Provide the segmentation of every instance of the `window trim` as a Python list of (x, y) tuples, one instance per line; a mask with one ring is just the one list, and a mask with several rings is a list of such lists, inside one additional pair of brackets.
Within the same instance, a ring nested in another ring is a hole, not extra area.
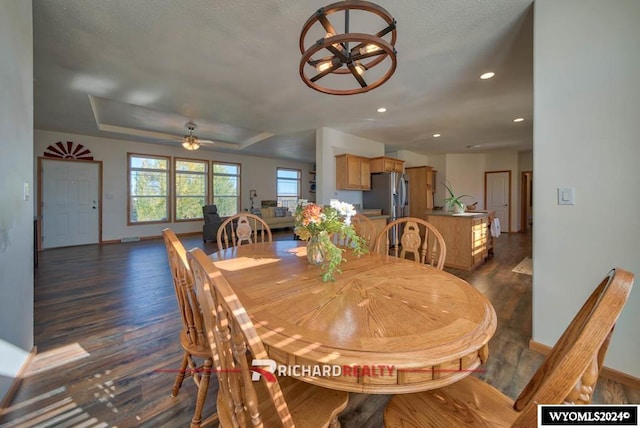
[[(215, 205), (214, 181), (214, 177), (217, 175), (238, 177), (237, 213), (242, 213), (242, 164), (237, 162), (224, 161), (216, 160), (211, 160), (210, 171), (210, 178), (209, 182), (211, 187), (210, 198), (210, 203)], [(230, 174), (219, 174), (215, 173), (214, 168), (215, 164), (226, 165), (233, 165), (238, 167), (238, 175)]]
[[(182, 219), (177, 218), (178, 197), (176, 188), (178, 181), (177, 179), (179, 174), (184, 174), (203, 175), (205, 178), (205, 186), (204, 203), (209, 205), (210, 197), (210, 187), (211, 187), (209, 175), (210, 165), (210, 161), (205, 159), (201, 159), (177, 157), (173, 157), (173, 173), (172, 200), (173, 204), (172, 211), (172, 219), (173, 223), (185, 223), (204, 220), (204, 216), (202, 215), (196, 218)], [(177, 166), (177, 162), (190, 162), (204, 164), (205, 166), (205, 173), (195, 172), (178, 171)]]
[[(164, 224), (171, 223), (172, 220), (171, 215), (172, 182), (171, 178), (172, 174), (172, 160), (171, 156), (154, 155), (139, 153), (127, 152), (127, 226), (132, 226), (156, 224)], [(145, 168), (143, 169), (134, 169), (137, 170), (146, 170), (162, 172), (166, 172), (167, 178), (166, 210), (167, 216), (166, 220), (153, 221), (131, 221), (131, 203), (132, 199), (131, 188), (131, 170), (132, 172), (131, 161), (131, 157), (141, 157), (153, 159), (167, 160), (167, 170)]]
[[(280, 196), (278, 192), (278, 182), (280, 179), (284, 180), (293, 181), (297, 181), (297, 200), (300, 200), (302, 196), (302, 170), (298, 168), (282, 167), (276, 167), (276, 201), (280, 202), (279, 201)], [(297, 179), (283, 178), (279, 178), (279, 171), (286, 171), (297, 172), (298, 177)]]

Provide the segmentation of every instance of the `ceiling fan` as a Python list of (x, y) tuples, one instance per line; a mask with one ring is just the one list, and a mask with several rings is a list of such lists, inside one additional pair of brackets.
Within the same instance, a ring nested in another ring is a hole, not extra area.
[(183, 148), (190, 151), (194, 151), (199, 149), (202, 144), (215, 144), (215, 142), (210, 140), (206, 140), (200, 139), (197, 136), (193, 135), (193, 131), (197, 128), (196, 124), (190, 121), (186, 123), (185, 127), (186, 127), (188, 131), (188, 135), (185, 135), (183, 139), (181, 144)]

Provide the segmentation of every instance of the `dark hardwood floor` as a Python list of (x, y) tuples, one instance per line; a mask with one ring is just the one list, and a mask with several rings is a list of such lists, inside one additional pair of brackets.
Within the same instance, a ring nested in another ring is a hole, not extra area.
[[(0, 421), (1, 427), (188, 427), (191, 417), (197, 389), (190, 379), (186, 380), (177, 398), (170, 398), (175, 369), (179, 367), (182, 352), (178, 342), (180, 322), (164, 246), (161, 239), (134, 243), (86, 246), (48, 250), (41, 253), (35, 276), (35, 341), (39, 354), (32, 363), (11, 406)], [(473, 272), (451, 270), (485, 293), (494, 306), (498, 316), (498, 329), (490, 344), (489, 362), (477, 375), (512, 397), (518, 394), (542, 360), (542, 356), (527, 348), (531, 330), (531, 276), (510, 271), (526, 256), (531, 256), (531, 236), (519, 234), (504, 234), (496, 241), (495, 256)], [(340, 418), (343, 427), (382, 427), (382, 410), (390, 397), (378, 395), (351, 394), (349, 405)], [(640, 391), (601, 378), (594, 398), (596, 403), (640, 403)], [(203, 244), (199, 235), (181, 238), (186, 248), (201, 247), (208, 253), (216, 251), (215, 243)], [(213, 412), (217, 385), (213, 376), (204, 415)], [(292, 231), (275, 232), (274, 239), (292, 239)]]

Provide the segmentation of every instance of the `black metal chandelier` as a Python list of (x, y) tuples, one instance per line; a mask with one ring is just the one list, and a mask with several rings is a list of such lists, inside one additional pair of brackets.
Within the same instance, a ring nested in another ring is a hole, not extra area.
[[(394, 74), (397, 63), (395, 45), (397, 36), (395, 19), (383, 8), (371, 2), (356, 0), (347, 0), (334, 3), (318, 10), (303, 26), (300, 37), (300, 50), (302, 54), (299, 71), (301, 77), (305, 84), (315, 90), (332, 95), (350, 95), (367, 92), (385, 83)], [(373, 25), (380, 24), (384, 27), (375, 34), (350, 32), (351, 10), (355, 14), (359, 24), (365, 24), (368, 29)], [(330, 19), (331, 14), (344, 12), (344, 33), (339, 33)], [(320, 35), (325, 32), (323, 37), (307, 45), (306, 38), (312, 29)], [(370, 70), (374, 78), (369, 79), (370, 75)]]

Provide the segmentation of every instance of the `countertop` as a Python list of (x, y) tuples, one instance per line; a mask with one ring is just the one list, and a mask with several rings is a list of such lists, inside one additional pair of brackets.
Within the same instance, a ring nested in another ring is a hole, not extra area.
[(364, 215), (370, 219), (372, 220), (383, 219), (387, 219), (391, 216), (380, 214), (382, 213), (382, 209), (364, 209), (357, 212)]
[(365, 216), (371, 220), (382, 219), (387, 219), (391, 216), (387, 215), (369, 215), (365, 214)]
[(427, 216), (436, 216), (459, 217), (465, 217), (478, 218), (488, 216), (487, 212), (471, 212), (457, 213), (441, 211), (433, 210), (435, 211), (426, 211), (425, 214)]

